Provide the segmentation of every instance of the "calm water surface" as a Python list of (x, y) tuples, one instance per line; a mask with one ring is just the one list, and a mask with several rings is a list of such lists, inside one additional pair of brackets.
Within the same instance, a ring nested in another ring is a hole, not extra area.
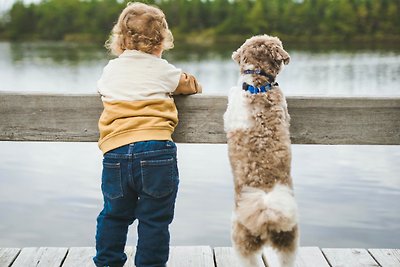
[[(400, 248), (400, 150), (398, 146), (335, 146), (293, 145), (293, 173), (296, 197), (299, 202), (302, 246), (339, 247), (379, 247)], [(102, 156), (95, 143), (62, 143), (0, 142), (0, 247), (45, 246), (94, 246), (95, 219), (102, 206), (100, 187), (101, 163)], [(181, 182), (174, 223), (171, 227), (173, 245), (199, 245), (228, 246), (232, 205), (232, 179), (227, 158), (226, 145), (198, 145), (178, 144)], [(292, 60), (277, 80), (287, 95), (362, 96), (400, 96), (400, 52), (394, 49), (384, 50), (368, 49), (348, 51), (339, 49), (297, 50), (293, 47), (288, 47)], [(20, 44), (0, 43), (0, 91), (43, 91), (57, 93), (95, 93), (96, 81), (108, 59), (105, 51), (98, 47), (55, 43)], [(203, 85), (205, 94), (224, 94), (237, 80), (237, 67), (229, 58), (231, 53), (236, 47), (190, 49), (180, 46), (165, 55), (170, 62), (196, 75)], [(128, 241), (132, 246), (137, 238), (133, 227)]]
[[(371, 50), (366, 49), (353, 51), (343, 50), (325, 50), (317, 49), (302, 51), (290, 48), (286, 48), (291, 56), (291, 62), (277, 78), (286, 95), (298, 95), (353, 96), (387, 96), (400, 95), (400, 50), (389, 49)], [(102, 47), (80, 46), (73, 44), (54, 43), (16, 44), (0, 43), (0, 54), (1, 84), (0, 91), (44, 91), (62, 93), (96, 93), (96, 82), (109, 58)], [(238, 46), (227, 47), (201, 48), (179, 47), (179, 45), (171, 51), (165, 53), (165, 58), (178, 67), (196, 75), (203, 86), (205, 94), (227, 94), (229, 88), (237, 82), (238, 76), (238, 67), (229, 57)]]

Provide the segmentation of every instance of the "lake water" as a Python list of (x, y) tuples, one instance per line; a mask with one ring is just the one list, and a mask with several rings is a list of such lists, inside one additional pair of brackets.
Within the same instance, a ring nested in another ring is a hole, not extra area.
[[(293, 174), (295, 190), (300, 212), (301, 245), (327, 247), (400, 248), (400, 146), (341, 146), (293, 145)], [(95, 143), (0, 142), (0, 247), (51, 246), (94, 246), (95, 220), (102, 204), (100, 188), (101, 162), (102, 156)], [(233, 201), (232, 176), (229, 168), (226, 145), (200, 145), (178, 144), (181, 182), (179, 195), (176, 206), (176, 217), (171, 227), (172, 245), (197, 245), (230, 246), (230, 220)], [(292, 61), (277, 79), (286, 95), (361, 96), (400, 96), (400, 51), (395, 49), (322, 49), (304, 50), (288, 47)], [(0, 44), (0, 91), (41, 91), (57, 93), (95, 93), (96, 81), (108, 59), (104, 50), (98, 47), (58, 43), (12, 44), (4, 42)], [(205, 94), (226, 94), (228, 89), (238, 80), (237, 67), (230, 58), (230, 54), (237, 47), (195, 48), (177, 47), (165, 55), (170, 62), (183, 69), (196, 75), (203, 85)], [(129, 234), (129, 245), (133, 245), (136, 239), (134, 227)]]

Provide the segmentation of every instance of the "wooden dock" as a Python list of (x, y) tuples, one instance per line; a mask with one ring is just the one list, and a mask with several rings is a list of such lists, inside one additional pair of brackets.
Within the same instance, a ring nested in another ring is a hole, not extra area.
[[(400, 249), (349, 249), (331, 248), (321, 249), (317, 247), (301, 247), (297, 256), (296, 267), (370, 267), (374, 266), (389, 267), (400, 267)], [(31, 248), (0, 248), (0, 267), (85, 267), (94, 266), (92, 259), (96, 250), (92, 247), (74, 247), (70, 248), (48, 247), (33, 247)], [(220, 247), (212, 248), (208, 246), (184, 246), (180, 247), (172, 247), (170, 253), (170, 259), (168, 263), (168, 267), (240, 267), (232, 248), (228, 247)], [(254, 267), (273, 267), (278, 266), (276, 256), (272, 250), (265, 250), (258, 266)], [(128, 261), (124, 267), (134, 267), (133, 258), (136, 250), (132, 247), (126, 247), (126, 253), (128, 256)]]

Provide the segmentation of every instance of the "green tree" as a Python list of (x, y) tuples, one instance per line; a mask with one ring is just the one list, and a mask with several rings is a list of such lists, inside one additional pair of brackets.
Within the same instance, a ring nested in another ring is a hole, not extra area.
[(217, 27), (217, 32), (219, 35), (228, 34), (242, 34), (246, 35), (250, 33), (250, 29), (246, 26), (250, 23), (247, 22), (247, 14), (251, 7), (249, 1), (243, 0), (239, 0), (232, 2), (227, 1), (226, 8), (226, 14), (222, 19), (220, 23)]
[[(400, 0), (394, 0), (224, 0), (143, 0), (147, 3), (155, 4), (161, 8), (166, 15), (169, 25), (179, 36), (196, 35), (203, 32), (208, 36), (213, 35), (222, 39), (224, 35), (237, 35), (248, 36), (252, 34), (267, 33), (292, 38), (300, 38), (304, 40), (315, 37), (323, 37), (327, 39), (350, 40), (354, 37), (365, 36), (370, 38), (387, 36), (400, 38)], [(120, 13), (129, 0), (43, 0), (37, 3), (25, 5), (21, 0), (17, 0), (0, 21), (0, 37), (7, 37), (11, 39), (35, 38), (61, 40), (69, 36), (88, 36), (88, 39), (99, 40), (105, 40), (110, 32)]]
[[(253, 34), (259, 34), (267, 32), (270, 30), (268, 26), (268, 21), (272, 21), (272, 19), (268, 18), (266, 14), (267, 14), (266, 3), (264, 0), (256, 0), (249, 12), (247, 14), (245, 18), (245, 25), (248, 30)], [(267, 13), (270, 14), (270, 12)]]
[(34, 7), (36, 7), (32, 4), (28, 6), (25, 6), (22, 1), (17, 1), (12, 7), (9, 13), (10, 20), (6, 28), (8, 30), (8, 34), (12, 40), (16, 40), (20, 39), (24, 36), (30, 35), (32, 38), (35, 33), (36, 29), (35, 30), (35, 25), (38, 19), (35, 15)]

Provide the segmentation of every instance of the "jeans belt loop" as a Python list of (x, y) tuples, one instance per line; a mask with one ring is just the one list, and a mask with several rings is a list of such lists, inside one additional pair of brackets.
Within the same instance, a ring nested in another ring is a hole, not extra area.
[(133, 150), (134, 150), (135, 143), (130, 143), (132, 144), (129, 144), (128, 154), (131, 155), (133, 154)]

